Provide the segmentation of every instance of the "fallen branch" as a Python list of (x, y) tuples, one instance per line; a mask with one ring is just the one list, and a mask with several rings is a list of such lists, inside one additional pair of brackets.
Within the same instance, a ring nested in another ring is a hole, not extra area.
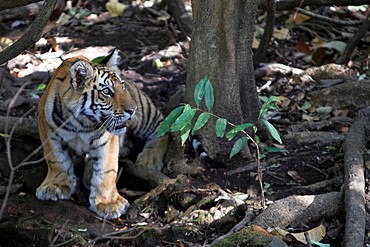
[(40, 2), (40, 0), (13, 0), (11, 1), (1, 1), (0, 7), (0, 11), (3, 10), (12, 8), (19, 7), (27, 5), (38, 2)]
[(287, 197), (276, 201), (258, 215), (254, 221), (253, 219), (253, 224), (258, 225), (265, 228), (278, 226), (283, 229), (289, 227), (296, 227), (310, 222), (319, 221), (327, 217), (333, 217), (343, 212), (343, 193), (339, 192), (331, 192), (324, 194), (316, 195), (296, 196), (296, 195)]
[(2, 21), (10, 19), (19, 19), (24, 17), (33, 16), (38, 14), (42, 6), (42, 3), (33, 3), (31, 4), (26, 6), (16, 7), (18, 8), (13, 8), (1, 11), (0, 14), (0, 21)]
[(15, 124), (18, 123), (18, 125), (14, 132), (15, 136), (25, 136), (32, 137), (36, 139), (39, 139), (38, 126), (37, 121), (36, 119), (24, 118), (12, 117), (0, 116), (0, 133), (5, 133), (6, 127), (6, 122), (8, 125), (8, 129), (12, 129)]

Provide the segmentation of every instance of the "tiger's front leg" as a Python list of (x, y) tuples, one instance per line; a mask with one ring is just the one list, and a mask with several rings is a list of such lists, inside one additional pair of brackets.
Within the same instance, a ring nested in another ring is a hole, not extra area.
[(90, 190), (91, 190), (89, 198), (90, 205), (90, 209), (102, 217), (108, 219), (117, 218), (126, 213), (130, 205), (128, 201), (117, 192), (116, 181), (118, 169), (119, 141), (119, 136), (114, 136), (106, 132), (106, 134), (111, 136), (109, 140), (90, 152), (90, 161), (93, 168), (93, 173), (90, 182)]
[(74, 168), (73, 163), (66, 148), (62, 148), (62, 141), (51, 138), (47, 141), (45, 137), (43, 140), (44, 144), (44, 154), (48, 167), (48, 172), (46, 177), (43, 182), (38, 188), (36, 192), (37, 198), (41, 200), (48, 200), (69, 199), (75, 189), (76, 185), (76, 177), (74, 173)]

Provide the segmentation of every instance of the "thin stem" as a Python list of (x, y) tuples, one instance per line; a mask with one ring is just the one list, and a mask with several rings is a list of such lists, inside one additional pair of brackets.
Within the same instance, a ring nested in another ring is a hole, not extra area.
[[(261, 193), (261, 204), (262, 208), (265, 208), (265, 200), (263, 182), (262, 171), (260, 161), (260, 151), (257, 143), (245, 130), (241, 130), (241, 132), (251, 140), (256, 147), (257, 157), (257, 173), (260, 187)], [(222, 118), (210, 112), (208, 112), (212, 117), (214, 117), (218, 119), (220, 119)], [(238, 126), (226, 120), (227, 124), (233, 127)], [(198, 110), (202, 112), (207, 112), (199, 108), (196, 108), (196, 110)]]

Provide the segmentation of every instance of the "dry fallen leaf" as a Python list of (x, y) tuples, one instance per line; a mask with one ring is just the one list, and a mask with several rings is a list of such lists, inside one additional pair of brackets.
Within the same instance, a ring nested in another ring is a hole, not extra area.
[[(302, 243), (307, 244), (306, 238), (305, 236), (305, 232), (295, 233), (291, 233), (278, 227), (269, 228), (266, 230), (270, 233), (279, 237), (280, 238), (290, 242), (294, 239)], [(318, 242), (321, 241), (326, 234), (326, 230), (325, 226), (321, 224), (321, 225), (308, 231), (307, 232), (310, 238), (310, 240)]]
[(257, 31), (254, 33), (254, 35), (252, 43), (252, 48), (257, 49), (259, 45), (260, 42), (256, 39)]
[[(326, 230), (325, 226), (321, 224), (321, 225), (308, 231), (307, 232), (309, 236), (310, 240), (316, 241), (317, 242), (321, 241), (326, 234)], [(289, 233), (289, 235), (292, 235), (295, 239), (304, 244), (307, 244), (306, 238), (303, 231), (299, 233)]]
[(303, 40), (299, 39), (297, 42), (296, 47), (295, 47), (297, 51), (297, 52), (307, 54), (307, 55), (311, 54), (310, 46), (305, 43), (304, 42)]
[(302, 183), (305, 182), (305, 179), (300, 176), (296, 171), (288, 171), (287, 173), (294, 181), (298, 183)]
[(274, 28), (273, 35), (274, 38), (282, 40), (289, 39), (290, 37), (289, 33), (289, 29), (288, 28), (284, 28), (280, 29)]
[(325, 44), (326, 42), (327, 44), (326, 40), (325, 40), (319, 36), (316, 36), (310, 43), (313, 49), (317, 47), (319, 47)]
[(277, 96), (278, 100), (279, 98), (280, 103), (277, 103), (278, 105), (284, 108), (289, 106), (289, 105), (291, 101), (290, 99), (284, 96)]
[(304, 22), (309, 19), (310, 19), (310, 17), (306, 15), (300, 13), (296, 13), (296, 12), (292, 14), (291, 14), (290, 18), (286, 21), (287, 24), (296, 23), (296, 24)]
[(109, 0), (106, 4), (106, 8), (110, 13), (112, 17), (116, 17), (122, 14), (123, 12), (127, 7), (128, 6), (124, 4), (119, 2), (118, 0)]
[(13, 42), (11, 39), (5, 37), (1, 37), (0, 40), (0, 51), (1, 51), (11, 45)]

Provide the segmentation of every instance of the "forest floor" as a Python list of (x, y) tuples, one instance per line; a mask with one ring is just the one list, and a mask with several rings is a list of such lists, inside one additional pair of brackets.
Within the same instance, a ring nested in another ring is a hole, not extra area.
[[(0, 222), (0, 246), (56, 246), (60, 243), (77, 246), (87, 244), (101, 246), (203, 246), (225, 234), (243, 218), (246, 206), (253, 209), (253, 217), (262, 213), (256, 161), (237, 157), (228, 161), (225, 168), (206, 168), (196, 160), (185, 164), (174, 161), (162, 172), (174, 180), (154, 188), (144, 181), (123, 172), (117, 186), (133, 206), (127, 214), (116, 220), (104, 221), (88, 210), (87, 191), (81, 187), (71, 201), (41, 202), (34, 197), (35, 190), (42, 181), (46, 172), (46, 164), (31, 164), (17, 169), (10, 196), (3, 217)], [(370, 105), (370, 89), (367, 81), (357, 81), (358, 77), (369, 79), (369, 32), (359, 45), (350, 68), (332, 64), (341, 52), (340, 47), (355, 27), (329, 26), (312, 18), (294, 25), (284, 22), (294, 15), (294, 11), (287, 11), (278, 14), (276, 35), (268, 52), (268, 61), (274, 63), (256, 71), (256, 84), (260, 96), (276, 96), (280, 99), (279, 108), (268, 112), (266, 118), (280, 131), (284, 145), (274, 143), (268, 136), (261, 135), (261, 161), (264, 191), (268, 205), (289, 196), (324, 195), (334, 192), (340, 193), (343, 182), (343, 145), (345, 137), (359, 110)], [(156, 106), (165, 112), (167, 102), (186, 81), (186, 73), (189, 42), (166, 12), (132, 5), (119, 17), (110, 18), (104, 7), (105, 1), (96, 1), (64, 11), (68, 21), (57, 24), (50, 24), (44, 36), (46, 43), (38, 45), (8, 62), (1, 84), (0, 115), (14, 117), (13, 121), (26, 113), (32, 124), (22, 123), (11, 140), (11, 160), (14, 167), (19, 164), (41, 144), (33, 124), (37, 116), (35, 108), (42, 91), (39, 85), (48, 81), (63, 59), (79, 55), (92, 59), (105, 55), (116, 46), (122, 51), (122, 61), (120, 66), (124, 78), (132, 80), (151, 97)], [(309, 219), (268, 227), (280, 227), (298, 234), (325, 225), (326, 233), (317, 241), (340, 247), (343, 240), (344, 217), (343, 208), (339, 205), (323, 205), (329, 212), (320, 217), (308, 215)], [(0, 195), (3, 199), (10, 176), (8, 152), (5, 142), (0, 142)], [(9, 37), (14, 39), (20, 31), (10, 26), (15, 20), (4, 21)], [(24, 82), (28, 83), (9, 111), (8, 105)], [(287, 246), (308, 246), (298, 240), (285, 237)], [(271, 237), (271, 231), (264, 226), (254, 232)], [(195, 212), (207, 212), (211, 219), (204, 220), (194, 216)], [(30, 160), (42, 159), (42, 153), (39, 149)], [(228, 212), (226, 202), (236, 201), (232, 206), (235, 212)], [(344, 14), (332, 10), (331, 14), (344, 18)], [(239, 246), (268, 246), (263, 244), (245, 244)], [(301, 205), (291, 205), (290, 212), (298, 209)], [(22, 20), (26, 25), (33, 17), (28, 17)], [(216, 212), (226, 210), (220, 217), (216, 218)], [(306, 23), (314, 28), (304, 29)], [(199, 222), (189, 226), (191, 220)], [(370, 240), (366, 239), (366, 246), (370, 245)], [(249, 221), (256, 226), (258, 221)], [(255, 150), (252, 146), (251, 151), (255, 156)], [(121, 237), (113, 240), (112, 235)], [(186, 159), (192, 155), (189, 150)], [(366, 230), (370, 230), (369, 221)]]

